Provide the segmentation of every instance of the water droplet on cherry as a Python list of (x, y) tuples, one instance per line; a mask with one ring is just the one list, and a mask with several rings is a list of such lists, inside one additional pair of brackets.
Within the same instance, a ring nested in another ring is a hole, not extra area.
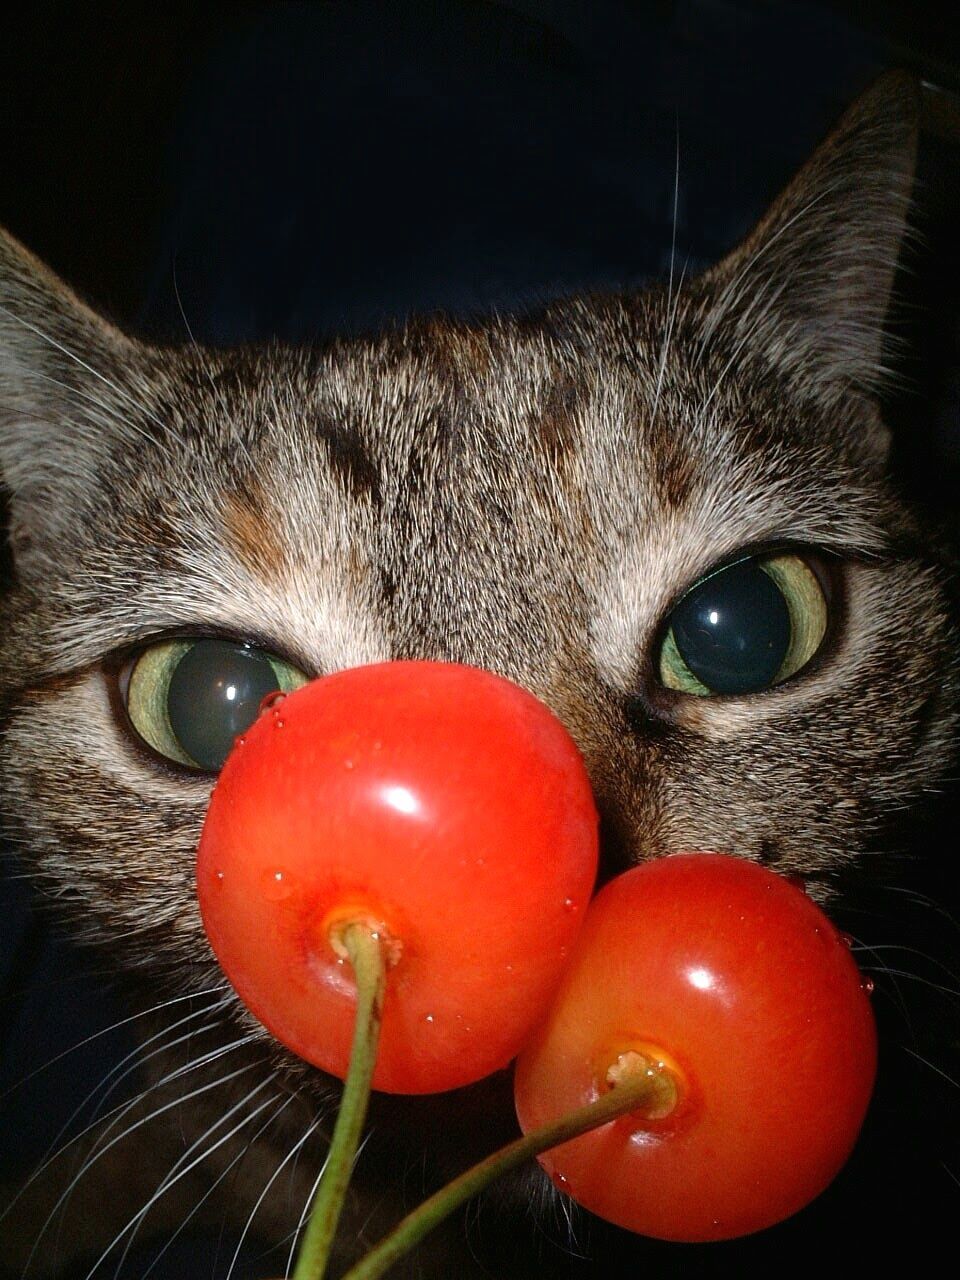
[(281, 690), (274, 690), (266, 695), (261, 701), (259, 705), (259, 712), (262, 713), (268, 710), (271, 710), (278, 706), (287, 696), (285, 692)]
[(282, 869), (276, 868), (264, 872), (261, 877), (260, 886), (264, 898), (269, 901), (281, 901), (289, 897), (293, 891), (290, 875)]
[(860, 985), (862, 990), (868, 995), (872, 995), (875, 989), (875, 981), (870, 977), (864, 977), (861, 981)]

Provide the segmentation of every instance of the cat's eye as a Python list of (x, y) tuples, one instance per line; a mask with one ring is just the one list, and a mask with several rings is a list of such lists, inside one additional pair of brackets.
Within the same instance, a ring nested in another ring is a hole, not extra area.
[(184, 639), (155, 643), (133, 660), (125, 686), (125, 708), (135, 732), (156, 752), (183, 765), (211, 771), (221, 768), (234, 742), (254, 721), (263, 698), (275, 691), (289, 692), (307, 682), (308, 677), (290, 664), (260, 648), (214, 638)]
[(753, 694), (783, 682), (803, 669), (817, 653), (827, 632), (829, 616), (827, 599), (819, 577), (799, 554), (782, 553), (748, 558), (718, 570), (691, 588), (672, 611), (659, 656), (659, 679), (667, 688), (700, 696)]

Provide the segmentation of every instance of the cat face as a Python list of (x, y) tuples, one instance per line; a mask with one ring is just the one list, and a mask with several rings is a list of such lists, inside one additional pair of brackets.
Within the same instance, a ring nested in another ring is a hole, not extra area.
[[(886, 822), (944, 772), (956, 694), (942, 569), (886, 474), (886, 437), (874, 399), (882, 369), (882, 324), (903, 225), (916, 115), (911, 85), (892, 76), (859, 102), (746, 243), (704, 277), (639, 294), (572, 299), (523, 316), (468, 324), (437, 320), (315, 350), (166, 351), (129, 340), (84, 307), (13, 241), (0, 238), (0, 460), (9, 497), (15, 580), (3, 605), (3, 820), (33, 875), (71, 916), (75, 931), (150, 978), (176, 976), (199, 989), (217, 979), (195, 901), (192, 864), (214, 776), (163, 757), (130, 725), (128, 673), (137, 653), (168, 638), (221, 636), (274, 653), (307, 676), (388, 658), (434, 658), (489, 667), (531, 690), (559, 714), (583, 751), (604, 822), (606, 871), (682, 849), (721, 849), (803, 875), (824, 896), (839, 872), (881, 846)], [(731, 641), (755, 667), (738, 675), (730, 646), (698, 650), (698, 626), (733, 598), (761, 629)]]

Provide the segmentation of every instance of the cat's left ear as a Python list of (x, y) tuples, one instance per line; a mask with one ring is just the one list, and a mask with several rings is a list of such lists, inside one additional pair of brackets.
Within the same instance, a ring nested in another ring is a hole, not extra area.
[(747, 352), (787, 375), (800, 391), (822, 404), (833, 405), (854, 392), (874, 394), (884, 379), (884, 326), (910, 202), (920, 111), (920, 86), (908, 73), (888, 72), (848, 109), (839, 124), (782, 194), (746, 240), (703, 277), (708, 303), (705, 319), (706, 342), (721, 338), (728, 350)]
[(28, 577), (55, 571), (65, 536), (96, 509), (99, 477), (111, 449), (128, 437), (131, 450), (138, 444), (129, 421), (134, 399), (122, 386), (136, 367), (136, 345), (90, 308), (22, 245), (0, 229), (0, 479), (9, 507), (9, 538), (17, 574)]

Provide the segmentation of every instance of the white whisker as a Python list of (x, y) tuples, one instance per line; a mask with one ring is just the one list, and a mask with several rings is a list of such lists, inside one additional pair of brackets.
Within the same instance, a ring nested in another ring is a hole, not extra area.
[(276, 1179), (290, 1160), (297, 1154), (322, 1121), (322, 1117), (318, 1116), (308, 1127), (304, 1134), (278, 1165), (266, 1183), (245, 1223), (229, 1266), (225, 1280), (230, 1280), (239, 1257), (246, 1236), (259, 1208)]
[(144, 1273), (142, 1280), (147, 1277), (193, 1217), (240, 1161), (244, 1159), (251, 1147), (278, 1118), (294, 1099), (293, 1096), (288, 1096), (260, 1127), (239, 1153), (233, 1158), (205, 1192), (191, 1211), (186, 1215), (158, 1253)]
[[(67, 1049), (62, 1051), (29, 1073), (0, 1093), (0, 1102), (40, 1074), (71, 1054), (107, 1034), (166, 1008), (182, 1002), (221, 992), (227, 988), (223, 985), (167, 1000), (154, 1005), (148, 1009), (121, 1019), (79, 1041)], [(194, 1017), (216, 1006), (213, 1005), (188, 1016)]]
[(210, 1136), (239, 1110), (245, 1107), (254, 1096), (273, 1081), (274, 1075), (258, 1084), (214, 1122), (178, 1159), (147, 1202), (121, 1229), (102, 1252), (88, 1273), (85, 1280), (89, 1280), (129, 1230), (130, 1237), (118, 1263), (117, 1275), (121, 1269), (140, 1226), (156, 1202), (200, 1163), (207, 1158), (268, 1106), (277, 1100), (275, 1095), (263, 1102), (224, 1135), (191, 1161), (190, 1156), (207, 1141)]
[(960, 1083), (941, 1068), (936, 1065), (928, 1059), (906, 1046), (901, 1044), (900, 1048), (909, 1055), (941, 1077), (951, 1085), (956, 1088), (960, 1089)]
[[(297, 1245), (321, 1180), (326, 1168), (326, 1161), (325, 1159), (315, 1179), (305, 1200), (301, 1214), (294, 1232), (285, 1270), (284, 1280), (289, 1280), (290, 1273), (293, 1266)], [(319, 1118), (314, 1124), (313, 1129), (320, 1123)]]
[(43, 1237), (54, 1218), (68, 1202), (77, 1184), (109, 1150), (138, 1130), (145, 1124), (211, 1090), (220, 1087), (252, 1069), (255, 1064), (248, 1064), (223, 1077), (203, 1085), (187, 1094), (164, 1104), (125, 1129), (104, 1146), (94, 1149), (79, 1172), (71, 1181), (59, 1198), (41, 1226), (33, 1247), (26, 1261), (24, 1272), (28, 1270)]

